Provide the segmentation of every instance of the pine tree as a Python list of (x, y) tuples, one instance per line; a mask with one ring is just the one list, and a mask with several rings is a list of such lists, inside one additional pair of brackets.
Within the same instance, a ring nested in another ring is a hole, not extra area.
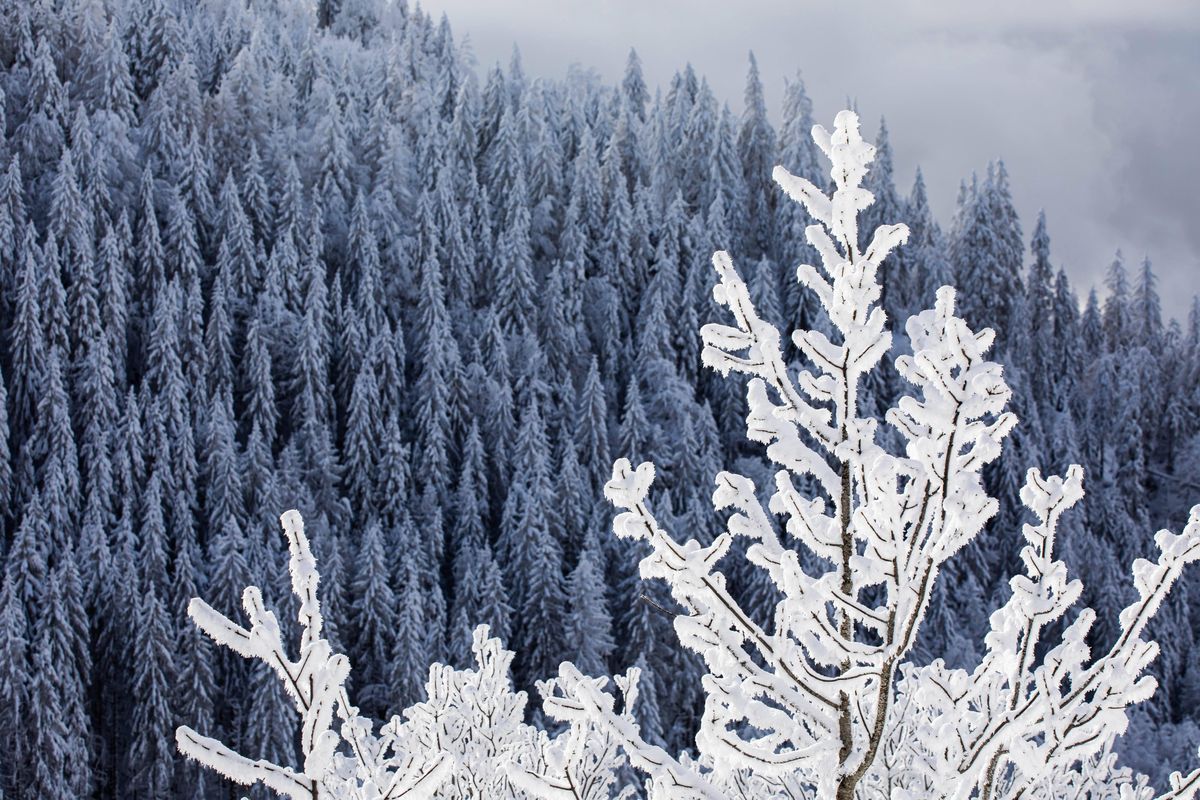
[(588, 241), (595, 241), (599, 239), (598, 226), (603, 218), (604, 200), (602, 194), (602, 184), (599, 173), (598, 148), (594, 131), (589, 125), (584, 125), (579, 133), (575, 154), (569, 173), (571, 177), (570, 193), (572, 202), (577, 202), (579, 223), (585, 228)]
[(383, 534), (378, 522), (370, 522), (364, 530), (355, 562), (356, 569), (351, 588), (353, 596), (352, 612), (354, 623), (356, 661), (364, 667), (355, 675), (356, 699), (372, 716), (379, 717), (390, 707), (387, 668), (393, 652), (393, 632), (397, 622), (397, 607), (390, 581), (390, 572), (384, 547)]
[(32, 701), (30, 692), (33, 687), (29, 647), (29, 615), (25, 604), (6, 577), (0, 592), (0, 700), (4, 701), (0, 709), (0, 739), (3, 743), (5, 757), (0, 760), (0, 786), (7, 796), (18, 796), (29, 766), (28, 754), (31, 744), (24, 732), (27, 712)]
[(246, 331), (243, 385), (246, 387), (243, 404), (244, 412), (244, 424), (247, 429), (256, 427), (262, 435), (267, 446), (271, 447), (275, 438), (278, 422), (271, 353), (262, 321), (265, 315), (261, 298), (256, 312), (249, 320)]
[(389, 710), (405, 708), (420, 697), (430, 661), (428, 652), (424, 597), (417, 567), (417, 558), (411, 549), (405, 549), (401, 557), (400, 585), (395, 623), (395, 634), (388, 664), (390, 696)]
[(349, 259), (355, 266), (352, 285), (355, 313), (362, 322), (368, 341), (387, 332), (388, 327), (383, 304), (379, 301), (383, 296), (383, 284), (378, 243), (372, 230), (364, 196), (360, 192), (356, 197), (351, 213), (349, 235)]
[[(460, 637), (466, 632), (461, 629), (464, 624), (469, 628), (482, 624), (488, 625), (498, 638), (507, 639), (511, 634), (513, 609), (509, 602), (509, 592), (505, 585), (501, 569), (494, 559), (491, 547), (486, 542), (470, 556), (464, 578), (464, 592), (457, 599), (458, 610), (454, 617), (457, 629), (455, 637)], [(461, 637), (454, 640), (461, 642)]]
[(625, 405), (618, 434), (618, 446), (622, 453), (626, 451), (640, 453), (646, 452), (647, 445), (650, 434), (649, 423), (641, 398), (640, 389), (636, 378), (631, 378), (626, 390), (625, 399)]
[(1027, 280), (1025, 305), (1028, 316), (1030, 350), (1027, 356), (1028, 370), (1034, 395), (1044, 400), (1049, 399), (1052, 379), (1059, 371), (1052, 362), (1055, 345), (1055, 274), (1049, 260), (1050, 246), (1044, 211), (1040, 211), (1030, 245), (1032, 259)]
[(767, 252), (773, 237), (774, 192), (770, 182), (770, 174), (776, 159), (776, 137), (767, 117), (766, 106), (755, 56), (750, 52), (742, 121), (738, 136), (737, 145), (747, 192), (749, 227), (747, 231), (747, 244), (753, 256)]
[(427, 298), (423, 318), (424, 335), (417, 342), (420, 367), (414, 400), (418, 435), (417, 456), (425, 466), (426, 473), (443, 495), (449, 483), (449, 462), (451, 407), (450, 378), (457, 361), (454, 342), (444, 304), (444, 295), (440, 275), (440, 267), (427, 259), (422, 268), (422, 295)]
[(612, 624), (606, 608), (603, 571), (597, 562), (600, 558), (597, 548), (588, 547), (583, 550), (575, 567), (569, 576), (567, 592), (569, 608), (566, 624), (566, 639), (574, 645), (571, 661), (586, 675), (605, 675), (608, 671), (608, 660), (615, 649), (611, 628)]
[(1118, 250), (1106, 273), (1105, 286), (1109, 293), (1104, 302), (1103, 309), (1103, 324), (1109, 351), (1118, 351), (1132, 336), (1133, 316), (1131, 308), (1132, 301), (1127, 272), (1124, 266), (1122, 253)]
[(324, 77), (320, 77), (315, 83), (309, 98), (310, 107), (314, 110), (312, 146), (316, 169), (316, 188), (324, 213), (326, 235), (334, 243), (344, 241), (346, 220), (351, 188), (350, 170), (352, 165), (343, 113), (332, 87)]
[(402, 436), (396, 412), (388, 415), (380, 448), (374, 493), (379, 500), (380, 523), (386, 527), (394, 527), (404, 512), (409, 499), (410, 473), (410, 449)]
[(93, 208), (89, 205), (85, 205), (76, 170), (74, 157), (70, 148), (64, 148), (51, 187), (49, 218), (49, 231), (60, 244), (62, 258), (67, 268), (67, 273), (73, 283), (82, 265), (91, 259), (92, 249)]
[(91, 727), (86, 711), (86, 692), (92, 666), (89, 648), (89, 625), (77, 569), (70, 551), (65, 550), (60, 562), (50, 574), (46, 590), (47, 600), (42, 619), (37, 622), (48, 642), (51, 661), (55, 666), (53, 679), (64, 730), (63, 740), (64, 752), (63, 772), (66, 789), (78, 795), (87, 795), (92, 783), (89, 752)]
[(1105, 335), (1098, 297), (1094, 288), (1089, 291), (1081, 319), (1081, 330), (1088, 354), (1097, 357), (1103, 353), (1105, 341)]
[(37, 409), (37, 417), (28, 453), (35, 461), (35, 478), (43, 492), (53, 544), (62, 544), (70, 531), (74, 529), (73, 523), (81, 509), (81, 481), (79, 471), (78, 452), (71, 420), (70, 403), (63, 380), (61, 351), (56, 347), (50, 351), (42, 381)]
[(18, 124), (15, 131), (16, 145), (22, 160), (22, 165), (29, 175), (50, 174), (49, 166), (58, 160), (65, 143), (65, 132), (67, 127), (68, 99), (58, 74), (49, 38), (43, 36), (38, 39), (26, 79), (25, 94), (26, 100), (22, 115), (23, 121)]
[[(195, 221), (206, 229), (214, 217), (214, 203), (210, 187), (211, 179), (211, 155), (208, 151), (207, 139), (201, 139), (197, 131), (193, 130), (190, 134), (180, 168), (180, 191)], [(209, 241), (203, 238), (202, 242)]]
[(374, 509), (373, 493), (382, 427), (378, 386), (373, 365), (365, 360), (355, 381), (348, 413), (344, 452), (345, 473), (344, 477), (346, 492), (361, 518), (369, 518)]
[(716, 224), (712, 226), (713, 232), (712, 241), (719, 246), (722, 242), (729, 243), (733, 237), (746, 229), (748, 215), (747, 206), (747, 195), (748, 189), (738, 153), (738, 142), (733, 115), (727, 106), (723, 106), (715, 137), (714, 150), (710, 157), (710, 168), (709, 182), (713, 189), (713, 195), (707, 210), (711, 218), (713, 206), (717, 205), (721, 210)]
[(997, 166), (990, 165), (983, 185), (974, 190), (962, 210), (962, 227), (952, 246), (952, 258), (958, 285), (973, 287), (970, 295), (965, 295), (962, 310), (965, 318), (976, 328), (989, 327), (1002, 331), (1009, 317), (1011, 301), (1021, 289), (1022, 246), (1020, 225), (1013, 209), (1003, 162)]
[(417, 506), (419, 513), (416, 518), (402, 521), (402, 541), (419, 544), (408, 544), (420, 553), (417, 563), (423, 597), (425, 619), (426, 651), (431, 661), (445, 660), (447, 623), (447, 610), (445, 577), (448, 573), (445, 557), (445, 539), (444, 518), (437, 488), (433, 483), (426, 483)]
[(1146, 256), (1139, 268), (1132, 296), (1133, 311), (1132, 316), (1138, 342), (1152, 353), (1160, 353), (1163, 342), (1164, 328), (1162, 317), (1161, 302), (1156, 288), (1157, 280), (1152, 268), (1150, 259)]
[(168, 614), (159, 597), (154, 583), (149, 581), (136, 614), (136, 626), (134, 630), (135, 669), (132, 681), (134, 693), (132, 739), (130, 746), (128, 769), (132, 777), (132, 791), (147, 796), (165, 796), (171, 791), (175, 757), (171, 731), (175, 720), (170, 703), (170, 676), (173, 647)]
[[(214, 723), (214, 699), (217, 693), (212, 651), (209, 642), (193, 624), (186, 624), (186, 608), (191, 599), (200, 594), (198, 552), (193, 532), (188, 531), (181, 538), (174, 561), (174, 575), (170, 590), (169, 618), (174, 618), (176, 634), (173, 651), (180, 656), (178, 667), (170, 677), (171, 681), (170, 703), (180, 719), (186, 719), (202, 730), (212, 730)], [(203, 796), (212, 784), (206, 772), (186, 762), (180, 762), (175, 765), (174, 784), (176, 794), (190, 793), (194, 796)]]
[(67, 721), (64, 715), (55, 676), (58, 667), (53, 660), (49, 627), (43, 627), (34, 644), (31, 657), (31, 676), (27, 706), (29, 714), (25, 722), (25, 735), (29, 744), (29, 761), (21, 784), (33, 797), (63, 797), (72, 795), (73, 789), (67, 776), (67, 760), (76, 755), (69, 751)]
[(275, 214), (271, 206), (271, 202), (266, 184), (262, 174), (263, 165), (256, 142), (251, 141), (249, 154), (242, 171), (241, 196), (256, 238), (262, 241), (270, 231)]
[(604, 467), (609, 461), (609, 423), (605, 388), (601, 378), (597, 359), (593, 357), (579, 393), (576, 416), (577, 421), (576, 442), (580, 455), (580, 462), (591, 485), (596, 488), (600, 485)]
[(563, 657), (563, 644), (557, 632), (563, 624), (566, 611), (566, 594), (563, 587), (562, 555), (558, 545), (551, 536), (541, 512), (542, 505), (537, 499), (531, 498), (525, 503), (520, 523), (526, 537), (516, 557), (519, 571), (528, 583), (523, 593), (524, 601), (519, 608), (520, 616), (514, 638), (521, 656), (520, 672), (527, 683), (552, 674)]
[[(1054, 310), (1053, 314), (1054, 324), (1053, 333), (1056, 342), (1077, 341), (1081, 333), (1081, 326), (1078, 300), (1070, 286), (1065, 270), (1060, 268), (1055, 279)], [(1066, 411), (1066, 405), (1083, 371), (1084, 347), (1060, 350), (1054, 360), (1055, 374), (1057, 378), (1055, 389), (1055, 407), (1060, 411)]]
[(100, 314), (105, 323), (105, 332), (113, 365), (114, 380), (117, 387), (126, 384), (127, 367), (128, 330), (127, 330), (129, 278), (124, 256), (121, 232), (129, 228), (123, 215), (118, 226), (107, 226), (100, 245), (97, 263), (97, 271), (100, 296)]
[(640, 122), (645, 122), (647, 104), (649, 100), (649, 93), (642, 72), (641, 61), (635, 50), (631, 48), (626, 63), (624, 75), (621, 86), (623, 95), (628, 106)]
[[(7, 393), (3, 373), (0, 369), (0, 508), (9, 509), (13, 496), (13, 476), (11, 464), (11, 452), (9, 442), (9, 430), (7, 408)], [(0, 513), (0, 531), (4, 530), (6, 520), (12, 513), (7, 510)]]
[(232, 174), (228, 174), (221, 188), (218, 199), (219, 229), (221, 246), (225, 253), (225, 259), (218, 258), (218, 269), (227, 283), (227, 290), (232, 300), (232, 313), (239, 318), (245, 314), (259, 286), (259, 274), (252, 226), (241, 202), (240, 195)]
[(330, 370), (329, 359), (329, 307), (328, 292), (325, 282), (325, 267), (320, 258), (315, 237), (307, 243), (304, 259), (304, 289), (303, 310), (297, 335), (295, 365), (295, 382), (290, 389), (295, 399), (292, 412), (292, 426), (298, 428), (317, 422), (328, 425), (331, 419), (333, 400), (329, 385)]
[(227, 392), (212, 396), (207, 417), (207, 439), (204, 448), (205, 476), (207, 480), (207, 490), (205, 496), (205, 513), (208, 531), (215, 536), (234, 527), (240, 527), (245, 518), (245, 508), (240, 479), (234, 423), (232, 417), (232, 400)]
[(486, 455), (477, 420), (473, 419), (465, 437), (453, 507), (455, 512), (451, 541), (451, 550), (453, 561), (454, 594), (456, 598), (470, 587), (465, 584), (467, 566), (480, 548), (485, 544), (487, 536), (486, 524), (489, 516), (488, 500), (489, 496)]
[(38, 254), (35, 232), (31, 224), (26, 229), (21, 248), (23, 256), (19, 273), (14, 315), (8, 335), (10, 347), (13, 383), (11, 387), (12, 419), (13, 430), (18, 433), (13, 438), (21, 442), (32, 428), (42, 375), (45, 369), (48, 350), (43, 327), (43, 315), (38, 277), (40, 270), (37, 262)]
[(136, 91), (143, 98), (148, 97), (172, 65), (179, 63), (185, 51), (184, 33), (174, 12), (163, 0), (150, 0), (140, 8), (141, 13), (134, 30), (132, 74)]
[(164, 513), (163, 475), (166, 469), (165, 463), (155, 463), (140, 501), (142, 516), (138, 531), (139, 536), (138, 565), (143, 589), (152, 586), (157, 597), (164, 597), (169, 574), (168, 570), (167, 535)]
[(518, 173), (516, 185), (508, 195), (508, 209), (505, 215), (506, 221), (497, 241), (496, 274), (496, 301), (501, 323), (509, 330), (518, 329), (534, 320), (534, 281), (530, 235), (530, 222), (524, 180)]

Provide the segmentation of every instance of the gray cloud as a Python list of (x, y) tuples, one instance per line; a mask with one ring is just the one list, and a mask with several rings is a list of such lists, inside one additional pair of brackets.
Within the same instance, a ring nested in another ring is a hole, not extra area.
[(911, 0), (885, 4), (860, 0), (838, 3), (744, 1), (736, 4), (677, 0), (611, 0), (607, 2), (428, 0), (424, 6), (435, 14), (446, 11), (456, 32), (467, 34), (482, 65), (507, 60), (513, 44), (519, 44), (529, 74), (562, 76), (571, 62), (593, 67), (609, 80), (619, 77), (629, 46), (639, 50), (651, 85), (666, 83), (674, 71), (689, 61), (735, 109), (740, 107), (748, 50), (755, 50), (772, 107), (777, 108), (785, 77), (801, 72), (820, 118), (830, 118), (848, 97), (855, 99), (870, 129), (880, 116), (888, 118), (902, 192), (918, 164), (924, 169), (936, 213), (945, 221), (950, 215), (959, 180), (1002, 156), (1012, 176), (1015, 200), (1028, 231), (1039, 207), (1047, 211), (1055, 260), (1067, 267), (1081, 295), (1099, 281), (1115, 249), (1121, 247), (1130, 263), (1148, 253), (1156, 267), (1167, 313), (1181, 318), (1200, 286), (1200, 168), (1195, 133), (1200, 126), (1200, 7), (1189, 0), (1144, 0), (1136, 4), (1114, 0), (1018, 0), (1004, 4)]

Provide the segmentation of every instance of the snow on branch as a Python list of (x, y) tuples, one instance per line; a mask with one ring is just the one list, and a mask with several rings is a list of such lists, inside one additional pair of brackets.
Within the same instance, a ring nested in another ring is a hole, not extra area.
[[(269, 665), (285, 686), (298, 714), (302, 764), (298, 767), (256, 760), (186, 726), (179, 726), (175, 739), (181, 752), (231, 780), (246, 785), (259, 783), (292, 800), (418, 800), (422, 798), (460, 799), (489, 797), (597, 800), (609, 798), (621, 763), (619, 744), (612, 733), (583, 716), (572, 722), (567, 732), (553, 738), (525, 722), (526, 694), (513, 690), (511, 675), (512, 654), (481, 625), (473, 633), (474, 668), (461, 670), (437, 663), (430, 666), (425, 698), (378, 728), (349, 703), (345, 685), (351, 669), (347, 657), (333, 652), (321, 633), (323, 621), (317, 590), (320, 577), (298, 511), (289, 511), (280, 518), (289, 543), (292, 589), (299, 602), (300, 641), (296, 660), (288, 656), (275, 615), (264, 608), (259, 588), (251, 586), (242, 595), (249, 628), (239, 625), (196, 597), (189, 605), (189, 615), (210, 638), (243, 656)], [(635, 675), (617, 679), (624, 690), (627, 714), (637, 694)], [(539, 685), (550, 705), (561, 692), (555, 679)]]
[[(319, 578), (298, 511), (286, 512), (280, 519), (289, 544), (292, 589), (300, 604), (299, 620), (302, 632), (297, 659), (289, 659), (275, 614), (264, 608), (260, 590), (252, 585), (243, 592), (243, 604), (250, 625), (248, 629), (234, 622), (197, 597), (188, 605), (189, 616), (211, 639), (246, 658), (259, 660), (271, 667), (282, 682), (299, 716), (299, 738), (303, 763), (301, 770), (245, 757), (216, 740), (201, 735), (185, 725), (176, 730), (179, 751), (236, 782), (249, 785), (259, 782), (293, 799), (358, 797), (347, 782), (340, 779), (347, 757), (336, 751), (344, 744), (352, 754), (353, 760), (379, 786), (403, 787), (410, 798), (431, 797), (452, 764), (443, 754), (421, 762), (412, 761), (402, 773), (389, 770), (379, 761), (380, 750), (370, 733), (370, 724), (361, 719), (346, 697), (345, 684), (351, 668), (346, 656), (333, 653), (328, 641), (321, 637), (322, 615), (316, 592)], [(333, 728), (335, 712), (343, 722), (340, 736)]]
[[(938, 289), (933, 307), (909, 318), (905, 327), (912, 353), (894, 358), (895, 372), (914, 388), (882, 417), (898, 436), (903, 453), (877, 442), (879, 419), (866, 409), (862, 379), (890, 352), (892, 337), (880, 301), (879, 267), (909, 235), (904, 225), (880, 225), (860, 247), (858, 214), (874, 201), (862, 184), (875, 149), (861, 138), (856, 114), (842, 111), (832, 133), (817, 125), (812, 137), (831, 162), (832, 195), (777, 166), (774, 180), (818, 222), (805, 231), (822, 264), (798, 266), (795, 277), (821, 301), (831, 323), (825, 330), (797, 330), (791, 337), (804, 362), (797, 372), (784, 360), (779, 332), (757, 315), (745, 283), (725, 251), (712, 256), (718, 279), (713, 295), (733, 321), (702, 326), (703, 362), (714, 370), (747, 374), (747, 434), (778, 468), (766, 509), (751, 479), (727, 471), (717, 475), (713, 506), (730, 511), (726, 531), (709, 543), (681, 542), (661, 527), (648, 502), (655, 466), (618, 459), (604, 493), (619, 510), (614, 533), (648, 544), (640, 575), (664, 580), (683, 612), (673, 620), (681, 645), (700, 653), (709, 671), (702, 679), (705, 707), (694, 758), (673, 756), (643, 741), (631, 719), (615, 711), (615, 698), (565, 664), (545, 710), (561, 721), (589, 720), (620, 743), (656, 798), (937, 796), (958, 797), (1147, 796), (1145, 781), (1116, 766), (1111, 745), (1126, 726), (1126, 708), (1151, 696), (1155, 683), (1144, 674), (1158, 647), (1143, 638), (1147, 624), (1185, 565), (1200, 556), (1200, 505), (1181, 534), (1157, 534), (1160, 557), (1133, 564), (1138, 600), (1120, 615), (1121, 634), (1110, 650), (1093, 658), (1084, 640), (1095, 613), (1081, 610), (1052, 643), (1045, 640), (1051, 624), (1066, 618), (1083, 589), (1054, 554), (1059, 517), (1083, 496), (1081, 467), (1050, 478), (1030, 469), (1022, 498), (1039, 522), (1024, 527), (1023, 574), (1012, 578), (1012, 598), (992, 615), (984, 660), (972, 671), (947, 669), (941, 660), (920, 668), (907, 661), (944, 564), (982, 531), (999, 509), (980, 479), (1018, 420), (1004, 409), (1011, 394), (1000, 365), (986, 358), (995, 337), (991, 330), (973, 331), (956, 312), (955, 290)], [(719, 567), (740, 536), (750, 565), (766, 573), (781, 597), (766, 627), (739, 605)], [(1200, 775), (1173, 776), (1170, 797), (1194, 796)]]

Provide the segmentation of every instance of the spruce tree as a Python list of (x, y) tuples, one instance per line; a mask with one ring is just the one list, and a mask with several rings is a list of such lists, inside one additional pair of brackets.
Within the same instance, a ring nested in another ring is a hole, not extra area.
[(11, 320), (8, 334), (12, 370), (11, 401), (13, 430), (18, 434), (13, 438), (22, 441), (30, 433), (33, 424), (42, 375), (46, 367), (48, 348), (43, 327), (43, 314), (39, 281), (38, 250), (34, 228), (30, 224), (26, 229), (21, 249), (23, 255), (19, 270), (14, 315)]
[(961, 309), (965, 318), (975, 328), (989, 327), (1003, 332), (1010, 313), (1010, 304), (1022, 287), (1021, 274), (1022, 255), (1021, 230), (1012, 203), (1003, 162), (989, 166), (985, 182), (973, 191), (963, 208), (961, 228), (952, 246), (952, 256), (958, 285), (972, 287), (972, 292), (964, 295)]
[(4, 757), (0, 759), (0, 786), (7, 796), (18, 796), (29, 766), (28, 755), (31, 743), (25, 732), (26, 714), (32, 701), (30, 692), (33, 687), (32, 665), (30, 661), (30, 631), (28, 610), (20, 597), (6, 577), (0, 590), (0, 701), (0, 739), (4, 746)]
[(75, 791), (67, 775), (68, 760), (78, 754), (70, 752), (69, 734), (55, 675), (60, 667), (53, 660), (51, 637), (48, 626), (44, 626), (36, 638), (31, 654), (31, 678), (29, 685), (24, 735), (28, 742), (28, 760), (20, 784), (32, 797), (70, 797)]
[(0, 531), (5, 531), (7, 519), (12, 515), (10, 503), (13, 497), (13, 475), (11, 463), (10, 430), (8, 420), (8, 398), (3, 371), (0, 369), (0, 509), (6, 509), (0, 512)]
[(356, 567), (351, 589), (353, 596), (352, 611), (355, 635), (354, 649), (356, 662), (364, 666), (355, 675), (356, 701), (374, 717), (379, 717), (390, 707), (388, 680), (386, 668), (391, 659), (397, 619), (397, 606), (392, 587), (381, 527), (377, 521), (368, 523), (363, 533), (355, 563)]
[(505, 224), (498, 236), (496, 264), (496, 301), (501, 323), (507, 330), (518, 329), (534, 320), (534, 292), (536, 287), (533, 270), (530, 236), (530, 221), (523, 175), (518, 174), (516, 185), (507, 196), (508, 208), (505, 214)]
[(1132, 293), (1129, 284), (1128, 272), (1124, 266), (1122, 252), (1118, 250), (1106, 273), (1105, 288), (1109, 291), (1103, 305), (1103, 325), (1109, 351), (1116, 351), (1121, 349), (1131, 340), (1133, 331)]
[(170, 701), (170, 676), (173, 660), (173, 644), (168, 613), (159, 596), (154, 582), (148, 582), (135, 616), (134, 643), (133, 705), (131, 739), (127, 768), (131, 776), (131, 791), (150, 797), (166, 796), (171, 791), (175, 759), (172, 731), (175, 720)]
[(417, 565), (417, 558), (410, 548), (406, 548), (402, 555), (397, 609), (392, 649), (387, 663), (390, 694), (390, 702), (388, 708), (392, 711), (407, 707), (421, 697), (429, 663), (427, 624), (423, 591)]
[(624, 75), (621, 86), (623, 95), (628, 106), (640, 122), (644, 122), (646, 118), (646, 109), (649, 98), (649, 93), (643, 75), (641, 61), (635, 50), (631, 48), (627, 58)]
[(1132, 296), (1133, 310), (1132, 314), (1136, 338), (1139, 344), (1156, 354), (1160, 352), (1163, 344), (1164, 328), (1162, 314), (1161, 302), (1157, 289), (1157, 278), (1153, 271), (1149, 257), (1145, 257), (1138, 270)]
[(766, 105), (755, 56), (750, 52), (741, 126), (738, 133), (737, 146), (747, 193), (747, 209), (749, 224), (746, 234), (746, 243), (753, 257), (767, 252), (773, 237), (774, 191), (770, 176), (776, 157), (776, 138), (767, 116)]
[(567, 581), (567, 592), (569, 611), (566, 622), (566, 636), (572, 662), (586, 675), (603, 675), (608, 673), (608, 661), (615, 648), (612, 632), (612, 624), (606, 606), (602, 567), (596, 563), (600, 558), (598, 547), (587, 547), (582, 552)]
[(364, 359), (355, 382), (348, 413), (344, 452), (345, 486), (352, 505), (363, 518), (369, 517), (374, 508), (373, 495), (379, 444), (381, 440), (382, 426), (378, 386), (373, 365)]

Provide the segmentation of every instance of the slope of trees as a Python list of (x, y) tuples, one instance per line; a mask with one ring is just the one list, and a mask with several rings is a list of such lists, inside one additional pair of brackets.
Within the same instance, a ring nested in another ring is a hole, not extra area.
[[(774, 197), (767, 165), (820, 181), (804, 84), (792, 79), (778, 128), (764, 114), (758, 72), (750, 70), (745, 116), (736, 117), (689, 67), (658, 94), (648, 90), (635, 55), (617, 86), (578, 69), (559, 82), (526, 76), (519, 59), (478, 72), (443, 18), (372, 0), (320, 4), (158, 0), (20, 0), (0, 6), (0, 640), (0, 787), (6, 797), (220, 796), (226, 790), (178, 757), (168, 733), (181, 720), (208, 728), (243, 753), (289, 755), (297, 745), (270, 721), (291, 713), (267, 673), (209, 645), (186, 620), (187, 599), (199, 593), (228, 615), (252, 582), (270, 605), (287, 598), (287, 568), (273, 542), (278, 508), (301, 509), (322, 567), (325, 637), (357, 666), (348, 680), (366, 715), (380, 717), (416, 700), (430, 660), (469, 666), (475, 622), (517, 645), (516, 686), (527, 690), (564, 658), (614, 671), (643, 666), (637, 717), (647, 738), (676, 750), (692, 741), (701, 713), (697, 660), (670, 647), (672, 598), (636, 573), (637, 545), (612, 540), (602, 488), (615, 454), (658, 464), (664, 516), (712, 540), (708, 476), (726, 466), (769, 486), (763, 455), (741, 438), (746, 388), (701, 369), (698, 324), (715, 317), (707, 259), (716, 248), (746, 254), (751, 295), (764, 317), (786, 328), (820, 326), (816, 304), (789, 279), (796, 262), (817, 260), (803, 243), (804, 210)], [(958, 311), (975, 328), (994, 324), (1019, 424), (983, 482), (1005, 509), (947, 570), (916, 652), (957, 652), (955, 668), (977, 664), (989, 609), (1008, 599), (1004, 576), (1020, 570), (1017, 499), (1027, 464), (1057, 474), (1081, 462), (1091, 490), (1058, 534), (1066, 562), (1081, 565), (1085, 602), (1098, 612), (1087, 642), (1102, 649), (1117, 637), (1119, 611), (1133, 599), (1121, 566), (1153, 552), (1149, 530), (1182, 523), (1200, 456), (1200, 303), (1183, 326), (1161, 318), (1151, 264), (1113, 263), (1105, 293), (1080, 302), (1054, 261), (1047, 224), (1027, 236), (1013, 211), (1002, 164), (964, 184), (955, 220), (943, 229), (931, 216), (920, 177), (907, 193), (882, 169), (869, 186), (911, 230), (911, 245), (886, 260), (888, 317), (906, 318), (952, 278), (1004, 289)], [(1185, 767), (1200, 677), (1189, 655), (1200, 620), (1186, 591), (1168, 601), (1149, 633), (1165, 645), (1152, 669), (1163, 687), (1133, 724), (1124, 757), (1162, 781), (1161, 763)], [(765, 621), (776, 597), (752, 570), (732, 571), (729, 591)], [(902, 381), (885, 370), (865, 384), (865, 417), (892, 406)], [(571, 631), (609, 630), (596, 642)]]
[[(957, 315), (955, 288), (940, 286), (934, 307), (910, 317), (905, 325), (914, 352), (894, 358), (894, 370), (915, 388), (886, 412), (886, 422), (904, 441), (904, 457), (879, 445), (877, 420), (858, 411), (866, 376), (879, 367), (893, 339), (881, 306), (880, 265), (910, 234), (902, 223), (860, 230), (860, 214), (878, 199), (861, 185), (877, 150), (861, 138), (857, 114), (843, 110), (832, 133), (816, 125), (812, 138), (831, 160), (832, 194), (778, 166), (773, 178), (820, 223), (808, 226), (806, 240), (821, 255), (821, 267), (799, 266), (797, 280), (819, 299), (835, 335), (797, 328), (792, 338), (809, 368), (792, 378), (783, 360), (778, 329), (762, 320), (727, 252), (713, 255), (720, 281), (713, 296), (734, 323), (703, 326), (704, 363), (723, 374), (749, 374), (747, 433), (780, 469), (768, 504), (762, 504), (750, 478), (723, 470), (715, 476), (714, 507), (732, 510), (725, 531), (705, 546), (693, 538), (682, 543), (660, 525), (647, 500), (655, 465), (618, 459), (604, 494), (619, 509), (615, 534), (651, 546), (638, 568), (643, 578), (664, 582), (683, 611), (673, 618), (680, 644), (703, 658), (704, 715), (692, 751), (675, 757), (644, 734), (636, 716), (642, 666), (614, 678), (617, 697), (604, 691), (608, 677), (587, 677), (574, 662), (562, 662), (557, 677), (537, 683), (548, 716), (569, 726), (550, 736), (519, 721), (526, 695), (512, 692), (507, 669), (512, 659), (482, 625), (473, 633), (474, 670), (430, 667), (426, 700), (394, 716), (376, 733), (347, 698), (348, 661), (323, 638), (316, 566), (296, 510), (282, 515), (302, 631), (296, 660), (288, 656), (275, 615), (265, 610), (257, 586), (243, 593), (249, 630), (194, 598), (188, 614), (218, 644), (274, 667), (300, 715), (301, 773), (279, 758), (252, 760), (184, 725), (176, 732), (180, 751), (236, 782), (265, 785), (295, 800), (332, 798), (500, 796), (551, 799), (647, 796), (655, 800), (909, 797), (1002, 798), (1077, 796), (1150, 800), (1146, 778), (1116, 764), (1113, 743), (1127, 728), (1129, 708), (1152, 697), (1157, 685), (1143, 674), (1160, 649), (1143, 635), (1186, 565), (1200, 559), (1200, 503), (1193, 507), (1182, 533), (1157, 532), (1158, 557), (1133, 562), (1134, 601), (1119, 614), (1119, 636), (1106, 651), (1093, 652), (1085, 640), (1097, 617), (1090, 607), (1068, 617), (1084, 588), (1055, 552), (1060, 519), (1084, 496), (1079, 464), (1056, 477), (1029, 468), (1020, 498), (1038, 521), (1024, 526), (1023, 572), (1010, 578), (1011, 597), (990, 616), (984, 659), (970, 671), (909, 660), (944, 567), (1000, 509), (983, 488), (980, 471), (998, 458), (1017, 420), (1005, 407), (1012, 395), (999, 364), (985, 359), (996, 338), (991, 328), (975, 332)], [(770, 623), (760, 626), (727, 589), (730, 547), (745, 539), (745, 560), (779, 596)], [(1162, 800), (1189, 800), (1200, 791), (1200, 769), (1171, 775)], [(628, 779), (628, 766), (646, 775), (642, 786)], [(571, 580), (592, 567), (585, 553)], [(795, 479), (810, 479), (808, 492), (797, 490)], [(782, 538), (770, 515), (785, 518)], [(585, 669), (603, 661), (588, 651)], [(601, 642), (605, 625), (593, 616)]]

